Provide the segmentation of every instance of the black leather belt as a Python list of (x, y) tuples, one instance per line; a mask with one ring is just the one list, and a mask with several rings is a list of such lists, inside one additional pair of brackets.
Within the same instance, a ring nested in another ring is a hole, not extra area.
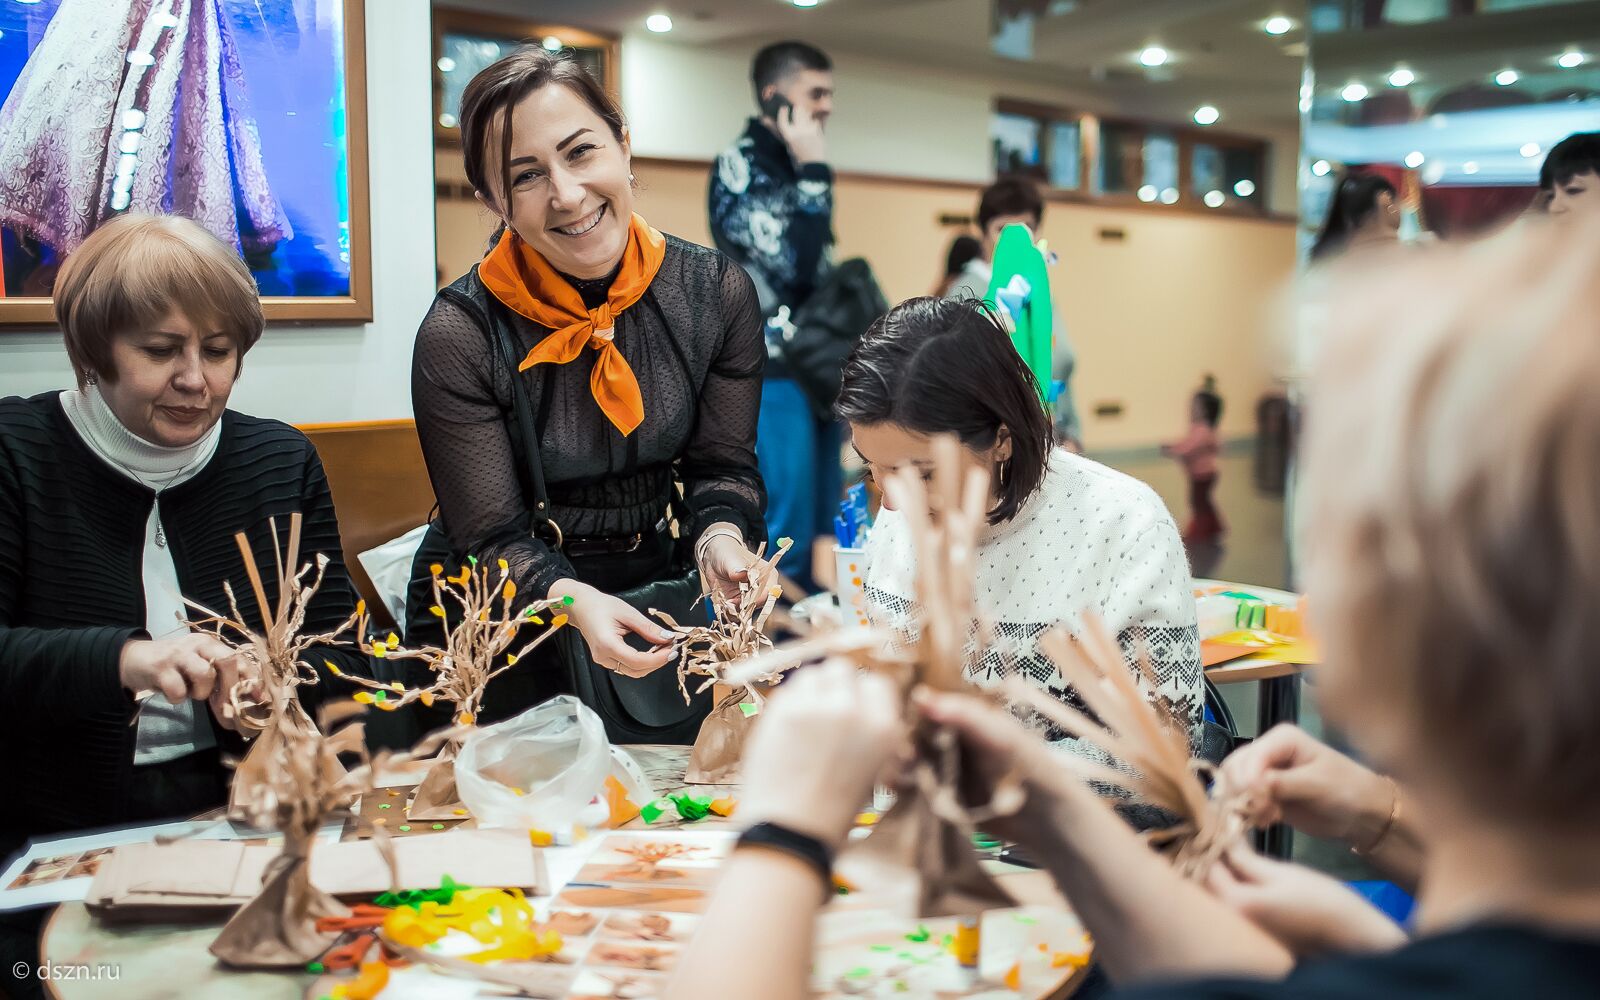
[(636, 533), (631, 535), (615, 536), (566, 537), (561, 549), (568, 556), (582, 556), (620, 554), (630, 553), (639, 550), (645, 537), (643, 533)]

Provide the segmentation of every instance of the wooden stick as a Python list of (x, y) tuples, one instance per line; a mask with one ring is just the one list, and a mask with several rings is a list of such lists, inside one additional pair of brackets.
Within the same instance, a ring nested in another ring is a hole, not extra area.
[(234, 536), (255, 594), (262, 617), (263, 630), (269, 629), (276, 619), (270, 612), (260, 573), (244, 532), (239, 532)]

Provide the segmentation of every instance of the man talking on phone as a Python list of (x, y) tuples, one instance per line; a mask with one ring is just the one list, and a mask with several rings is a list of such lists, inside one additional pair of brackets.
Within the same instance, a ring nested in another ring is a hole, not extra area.
[(758, 429), (757, 459), (770, 496), (767, 517), (770, 539), (793, 537), (798, 557), (784, 567), (798, 584), (811, 590), (810, 545), (816, 536), (827, 532), (841, 490), (837, 425), (820, 417), (786, 365), (781, 351), (784, 320), (801, 308), (830, 271), (832, 246), (833, 174), (827, 162), (825, 127), (833, 108), (834, 86), (831, 61), (823, 51), (802, 42), (786, 41), (763, 47), (752, 63), (752, 83), (759, 114), (749, 120), (740, 138), (719, 156), (708, 187), (711, 229), (716, 247), (743, 266), (754, 282), (767, 325), (768, 351)]

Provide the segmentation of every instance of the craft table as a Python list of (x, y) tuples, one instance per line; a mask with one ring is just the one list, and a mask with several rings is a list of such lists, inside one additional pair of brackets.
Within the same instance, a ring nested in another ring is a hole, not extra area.
[[(87, 966), (88, 973), (45, 982), (45, 995), (63, 1000), (153, 1000), (175, 996), (225, 996), (233, 1000), (302, 1000), (317, 978), (306, 972), (238, 972), (222, 969), (207, 950), (219, 930), (219, 924), (130, 926), (109, 926), (95, 919), (81, 902), (58, 906), (47, 920), (41, 943), (41, 960), (56, 966)], [(635, 746), (626, 748), (662, 795), (681, 791), (688, 758), (687, 747)], [(1019, 903), (1066, 908), (1047, 874), (987, 861)], [(1062, 1000), (1073, 995), (1088, 972), (1086, 968), (1065, 973), (1050, 989), (1034, 994), (1006, 993), (1010, 997)], [(701, 794), (712, 788), (736, 792), (732, 786), (686, 786)], [(650, 829), (637, 818), (624, 829)], [(729, 822), (713, 816), (696, 826)], [(96, 967), (106, 969), (96, 978)]]

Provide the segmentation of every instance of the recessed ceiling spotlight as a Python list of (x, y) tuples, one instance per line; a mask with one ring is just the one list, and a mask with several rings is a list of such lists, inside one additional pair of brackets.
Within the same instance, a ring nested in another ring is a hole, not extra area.
[(1223, 206), (1226, 201), (1226, 195), (1221, 190), (1210, 190), (1204, 196), (1203, 201), (1206, 206), (1212, 208), (1218, 208)]
[(1152, 45), (1141, 51), (1138, 58), (1140, 63), (1147, 67), (1157, 67), (1165, 64), (1170, 59), (1170, 53), (1164, 47)]
[(1147, 184), (1140, 187), (1137, 192), (1137, 196), (1140, 201), (1148, 203), (1156, 201), (1159, 193), (1156, 186)]
[(1208, 126), (1216, 123), (1220, 118), (1220, 112), (1215, 106), (1205, 105), (1197, 109), (1193, 115), (1193, 120), (1198, 124), (1204, 126)]
[(439, 71), (446, 73), (454, 71), (457, 65), (454, 59), (448, 56), (442, 56), (437, 60), (436, 65)]
[(1332, 165), (1326, 159), (1318, 159), (1311, 166), (1311, 172), (1316, 176), (1320, 177), (1328, 175), (1332, 169)]
[(1243, 198), (1251, 197), (1257, 191), (1256, 184), (1251, 180), (1247, 178), (1239, 180), (1234, 186), (1234, 191), (1237, 196)]
[(1163, 204), (1170, 205), (1177, 203), (1180, 195), (1178, 189), (1174, 187), (1167, 187), (1161, 191), (1160, 200)]
[(1279, 36), (1286, 34), (1293, 29), (1294, 24), (1289, 18), (1282, 16), (1273, 16), (1263, 23), (1263, 29), (1268, 35)]
[(1355, 103), (1365, 100), (1369, 95), (1369, 90), (1363, 83), (1353, 82), (1346, 85), (1341, 92), (1341, 96), (1346, 102)]
[(1520, 75), (1515, 69), (1505, 69), (1496, 74), (1493, 81), (1498, 85), (1503, 86), (1510, 86), (1518, 82)]
[(553, 52), (559, 52), (564, 46), (560, 38), (553, 35), (543, 37), (541, 44), (546, 51)]
[(1401, 88), (1409, 86), (1416, 81), (1415, 73), (1408, 68), (1398, 66), (1387, 78), (1390, 87)]
[(1462, 167), (1462, 173), (1469, 175), (1474, 175), (1478, 173), (1480, 169), (1479, 164), (1475, 161), (1466, 161)]
[(802, 8), (808, 8), (817, 6), (820, 0), (791, 0), (794, 6)]
[(1421, 167), (1426, 160), (1425, 155), (1419, 151), (1412, 151), (1405, 156), (1404, 161), (1405, 165), (1409, 168), (1414, 169)]
[(673, 25), (671, 17), (664, 13), (658, 13), (649, 16), (646, 20), (645, 25), (648, 30), (655, 33), (666, 33), (672, 31)]
[(1523, 145), (1520, 149), (1520, 154), (1525, 158), (1533, 158), (1539, 156), (1543, 150), (1537, 142), (1530, 142)]
[(1561, 68), (1570, 69), (1583, 65), (1586, 60), (1585, 56), (1582, 52), (1576, 51), (1568, 51), (1557, 58), (1556, 62)]

